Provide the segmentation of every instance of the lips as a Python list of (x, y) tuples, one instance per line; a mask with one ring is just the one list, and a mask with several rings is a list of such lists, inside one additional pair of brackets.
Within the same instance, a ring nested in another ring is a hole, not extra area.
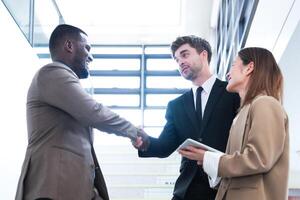
[(231, 75), (230, 77), (229, 73), (226, 74), (227, 81), (228, 81), (231, 79)]
[(181, 68), (181, 72), (183, 73), (190, 68), (187, 66), (185, 66)]
[(89, 68), (90, 61), (86, 61), (85, 64), (86, 68)]

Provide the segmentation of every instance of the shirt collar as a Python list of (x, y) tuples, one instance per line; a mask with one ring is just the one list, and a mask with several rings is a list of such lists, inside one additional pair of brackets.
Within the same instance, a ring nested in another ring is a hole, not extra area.
[[(209, 94), (212, 89), (213, 86), (217, 77), (214, 75), (213, 74), (210, 78), (205, 81), (202, 85), (203, 91), (207, 94)], [(196, 92), (199, 86), (194, 85), (192, 86), (193, 94), (196, 94)]]

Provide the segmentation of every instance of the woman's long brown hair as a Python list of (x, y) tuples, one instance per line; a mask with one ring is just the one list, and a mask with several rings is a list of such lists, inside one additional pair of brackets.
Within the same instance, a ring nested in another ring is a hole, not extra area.
[(250, 77), (248, 84), (247, 92), (241, 106), (249, 103), (258, 95), (263, 93), (267, 95), (275, 98), (282, 103), (283, 87), (283, 77), (280, 69), (272, 53), (266, 49), (257, 47), (248, 47), (250, 48), (245, 48), (239, 51), (238, 56), (242, 59), (244, 66), (252, 62), (254, 63), (254, 69)]

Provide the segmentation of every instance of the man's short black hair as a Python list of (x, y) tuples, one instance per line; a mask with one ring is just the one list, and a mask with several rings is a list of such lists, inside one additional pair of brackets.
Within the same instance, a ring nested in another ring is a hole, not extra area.
[(211, 47), (209, 43), (209, 42), (204, 39), (193, 35), (191, 35), (187, 36), (177, 37), (175, 41), (171, 44), (171, 49), (173, 57), (174, 57), (175, 51), (181, 46), (185, 44), (189, 44), (191, 47), (195, 48), (198, 53), (203, 52), (201, 51), (206, 50), (208, 54), (208, 63), (210, 63), (212, 54)]
[(74, 26), (66, 24), (60, 24), (54, 29), (50, 37), (49, 42), (49, 46), (50, 54), (53, 55), (55, 54), (55, 50), (60, 44), (60, 42), (64, 40), (66, 37), (71, 39), (75, 39), (79, 38), (81, 33), (88, 35), (82, 30)]

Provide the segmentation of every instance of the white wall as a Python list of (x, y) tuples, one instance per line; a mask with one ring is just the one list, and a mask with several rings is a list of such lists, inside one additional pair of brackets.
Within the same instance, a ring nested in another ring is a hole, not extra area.
[(289, 41), (291, 36), (295, 29), (300, 18), (299, 12), (300, 12), (300, 0), (284, 0), (286, 1), (278, 0), (260, 0), (257, 7), (249, 33), (246, 43), (246, 46), (258, 46), (266, 48), (271, 50), (277, 60), (279, 60)]
[[(300, 105), (299, 103), (300, 93), (299, 79), (300, 73), (300, 23), (299, 21), (297, 27), (290, 40), (279, 62), (281, 68), (284, 76), (284, 106), (289, 116), (290, 142), (291, 157), (290, 162), (291, 166), (290, 167), (290, 188), (300, 188), (300, 165), (299, 167), (300, 159), (300, 122)], [(299, 153), (297, 154), (297, 150)]]
[(26, 110), (25, 110), (27, 90), (32, 77), (38, 66), (38, 60), (31, 47), (9, 14), (1, 0), (0, 3), (0, 22), (1, 26), (0, 39), (1, 70), (0, 77), (1, 92), (0, 105), (0, 117), (1, 127), (0, 136), (1, 134), (0, 147), (0, 199), (7, 200), (14, 199), (17, 183), (25, 153), (27, 142), (26, 115)]
[(187, 0), (182, 2), (182, 21), (183, 31), (180, 35), (196, 35), (205, 38), (209, 39), (210, 37), (210, 20), (212, 9), (213, 1), (209, 0)]

